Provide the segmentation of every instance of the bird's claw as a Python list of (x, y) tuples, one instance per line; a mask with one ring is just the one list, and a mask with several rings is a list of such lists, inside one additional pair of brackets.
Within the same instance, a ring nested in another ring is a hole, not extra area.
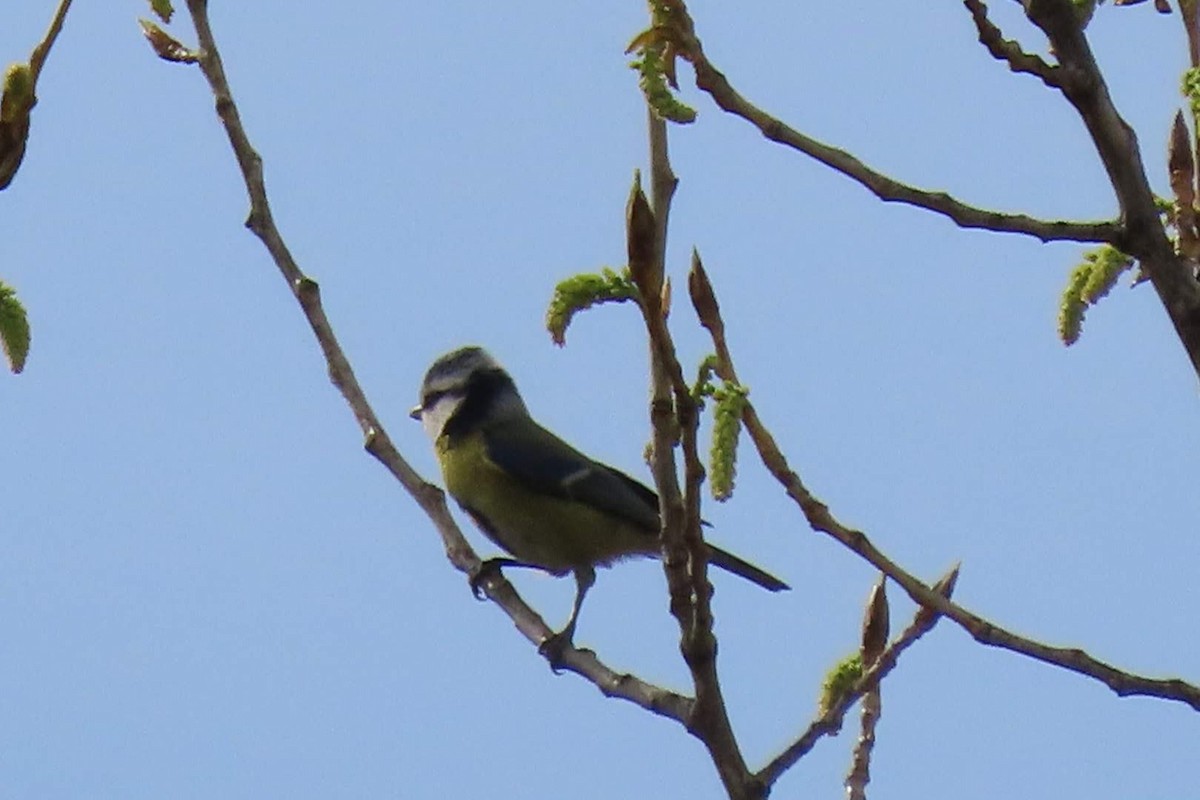
[(473, 594), (477, 600), (485, 600), (486, 597), (482, 589), (482, 583), (488, 579), (502, 574), (501, 569), (503, 561), (500, 559), (488, 559), (481, 562), (480, 566), (469, 578), (469, 585)]
[(573, 647), (572, 632), (564, 630), (555, 633), (544, 639), (538, 647), (538, 653), (547, 660), (552, 671), (556, 674), (560, 672), (564, 662), (563, 656), (568, 649)]

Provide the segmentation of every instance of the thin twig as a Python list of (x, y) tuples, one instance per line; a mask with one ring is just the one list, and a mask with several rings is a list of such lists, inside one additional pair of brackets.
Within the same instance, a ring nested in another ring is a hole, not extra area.
[[(363, 432), (365, 449), (390, 471), (431, 520), (441, 536), (449, 560), (458, 570), (471, 576), (478, 573), (480, 561), (451, 517), (442, 490), (424, 480), (397, 451), (368, 401), (324, 311), (317, 283), (301, 272), (272, 219), (263, 176), (262, 159), (254, 149), (244, 129), (228, 83), (207, 14), (207, 0), (188, 0), (187, 4), (196, 30), (200, 49), (199, 65), (213, 92), (217, 111), (241, 170), (251, 204), (246, 226), (262, 241), (298, 301), (325, 356), (331, 380), (346, 400)], [(607, 696), (626, 700), (659, 715), (687, 725), (694, 700), (625, 674), (617, 673), (600, 662), (592, 652), (568, 646), (557, 665), (592, 682)], [(552, 634), (542, 619), (523, 602), (509, 582), (501, 576), (490, 576), (479, 584), (488, 597), (506, 612), (521, 633), (535, 646)]]
[[(651, 344), (651, 412), (654, 442), (653, 474), (660, 495), (664, 564), (671, 599), (670, 608), (680, 627), (680, 650), (691, 673), (696, 698), (687, 727), (705, 746), (730, 797), (738, 800), (761, 797), (761, 787), (754, 784), (729, 721), (717, 672), (717, 643), (712, 630), (711, 587), (707, 578), (705, 548), (700, 527), (699, 497), (703, 472), (697, 448), (698, 411), (682, 371), (666, 321), (669, 310), (669, 284), (665, 279), (666, 233), (671, 201), (677, 182), (669, 161), (666, 123), (647, 106), (651, 170), (654, 239), (650, 263), (642, 263), (647, 248), (635, 246), (633, 213), (639, 208), (636, 185), (630, 208), (630, 268), (642, 297), (641, 307)], [(685, 467), (685, 487), (681, 497), (673, 449), (677, 437), (681, 440)]]
[(1039, 56), (1025, 52), (1016, 41), (1004, 39), (1001, 29), (989, 20), (986, 5), (980, 0), (964, 0), (964, 4), (971, 13), (979, 35), (979, 40), (995, 59), (1006, 62), (1012, 72), (1030, 74), (1036, 76), (1047, 86), (1053, 88), (1062, 87), (1057, 72), (1059, 68), (1046, 62)]
[(1051, 646), (1019, 635), (997, 625), (941, 597), (878, 550), (862, 532), (842, 525), (822, 502), (812, 495), (791, 468), (752, 406), (748, 404), (744, 413), (744, 421), (765, 465), (800, 507), (811, 527), (834, 538), (895, 581), (914, 601), (947, 616), (983, 644), (1009, 650), (1095, 679), (1105, 684), (1119, 696), (1150, 696), (1182, 702), (1200, 711), (1200, 688), (1179, 679), (1156, 679), (1124, 671), (1096, 659), (1081, 649)]
[[(743, 410), (743, 421), (763, 463), (797, 504), (813, 529), (831, 536), (899, 584), (914, 601), (950, 618), (983, 644), (1009, 650), (1095, 679), (1107, 685), (1119, 696), (1152, 696), (1182, 702), (1200, 711), (1200, 688), (1180, 679), (1156, 679), (1121, 670), (1093, 657), (1081, 649), (1056, 647), (1018, 635), (993, 623), (942, 597), (879, 551), (862, 532), (842, 525), (822, 502), (809, 492), (760, 419), (752, 403), (748, 401)], [(717, 324), (704, 323), (710, 332), (718, 358), (717, 374), (724, 379), (740, 383), (724, 334), (724, 327), (714, 306)], [(699, 268), (705, 283), (710, 283), (697, 258), (693, 269)]]
[(901, 202), (944, 215), (961, 227), (1029, 235), (1046, 242), (1061, 240), (1092, 242), (1114, 242), (1120, 235), (1122, 228), (1114, 221), (1079, 222), (1042, 220), (1022, 214), (1012, 214), (970, 206), (945, 193), (923, 190), (897, 181), (869, 167), (853, 155), (818, 141), (796, 130), (748, 101), (735, 90), (721, 71), (708, 60), (694, 31), (694, 24), (683, 0), (663, 0), (670, 4), (677, 25), (667, 32), (679, 53), (693, 64), (697, 87), (709, 94), (720, 108), (753, 124), (767, 138), (803, 153), (858, 182), (885, 202)]
[[(769, 787), (788, 769), (806, 755), (821, 738), (839, 733), (845, 715), (853, 704), (868, 691), (874, 687), (895, 668), (902, 653), (933, 628), (940, 618), (940, 614), (931, 613), (923, 607), (918, 609), (909, 625), (884, 651), (877, 661), (865, 671), (854, 687), (823, 713), (819, 714), (800, 737), (756, 774)], [(956, 564), (937, 584), (937, 588), (948, 596), (953, 592), (959, 568)]]
[[(876, 731), (882, 715), (882, 693), (881, 682), (877, 682), (863, 694), (860, 715), (860, 733), (852, 752), (850, 769), (844, 782), (847, 792), (847, 800), (866, 800), (866, 788), (870, 781), (870, 763), (876, 740)], [(871, 592), (864, 618), (860, 656), (863, 667), (867, 670), (876, 663), (884, 650), (889, 636), (890, 615), (886, 592), (886, 577), (881, 575)]]
[(47, 31), (42, 40), (31, 53), (29, 63), (33, 80), (35, 84), (53, 45), (63, 27), (67, 13), (73, 0), (60, 0), (54, 16)]
[(1144, 168), (1136, 135), (1117, 110), (1081, 25), (1073, 0), (1022, 0), (1028, 18), (1045, 33), (1061, 66), (1062, 92), (1083, 121), (1107, 173), (1120, 208), (1122, 234), (1110, 243), (1137, 260), (1150, 279), (1187, 352), (1195, 372), (1200, 376), (1200, 287), (1193, 274), (1194, 264), (1187, 258), (1176, 253), (1167, 235)]

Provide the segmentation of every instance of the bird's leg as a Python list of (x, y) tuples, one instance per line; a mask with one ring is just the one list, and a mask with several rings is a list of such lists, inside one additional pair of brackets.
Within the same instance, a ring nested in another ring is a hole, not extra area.
[(494, 557), (481, 562), (480, 566), (469, 578), (469, 585), (476, 598), (481, 600), (485, 599), (481, 589), (481, 583), (491, 577), (501, 574), (501, 568), (506, 567), (532, 568), (546, 570), (540, 565), (505, 557)]
[(584, 598), (595, 581), (595, 572), (593, 567), (588, 565), (578, 567), (573, 571), (577, 586), (572, 612), (564, 628), (543, 641), (539, 647), (539, 653), (546, 657), (555, 671), (561, 662), (562, 654), (566, 647), (572, 645), (573, 637)]

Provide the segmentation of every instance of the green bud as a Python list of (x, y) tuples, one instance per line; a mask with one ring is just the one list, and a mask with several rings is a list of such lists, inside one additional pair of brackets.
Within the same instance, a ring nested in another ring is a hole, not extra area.
[(5, 74), (3, 96), (0, 100), (0, 122), (13, 122), (28, 115), (36, 101), (34, 93), (34, 78), (30, 65), (25, 63), (15, 63), (8, 68)]
[(25, 309), (16, 297), (13, 289), (0, 282), (0, 345), (3, 349), (11, 370), (15, 375), (23, 370), (30, 345), (30, 329)]

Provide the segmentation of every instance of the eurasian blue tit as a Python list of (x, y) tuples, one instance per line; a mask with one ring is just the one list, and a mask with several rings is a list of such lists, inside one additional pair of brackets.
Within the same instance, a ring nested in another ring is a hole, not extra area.
[[(659, 556), (659, 502), (655, 492), (622, 472), (587, 457), (534, 421), (509, 374), (484, 349), (470, 345), (439, 357), (426, 372), (420, 393), (420, 403), (411, 412), (432, 439), (448, 491), (490, 539), (514, 558), (489, 559), (487, 567), (517, 566), (538, 568), (559, 577), (573, 571), (578, 588), (567, 625), (553, 637), (561, 643), (571, 642), (584, 596), (595, 581), (595, 568), (632, 556)], [(709, 544), (709, 562), (774, 592), (789, 588), (785, 583), (750, 563)]]

